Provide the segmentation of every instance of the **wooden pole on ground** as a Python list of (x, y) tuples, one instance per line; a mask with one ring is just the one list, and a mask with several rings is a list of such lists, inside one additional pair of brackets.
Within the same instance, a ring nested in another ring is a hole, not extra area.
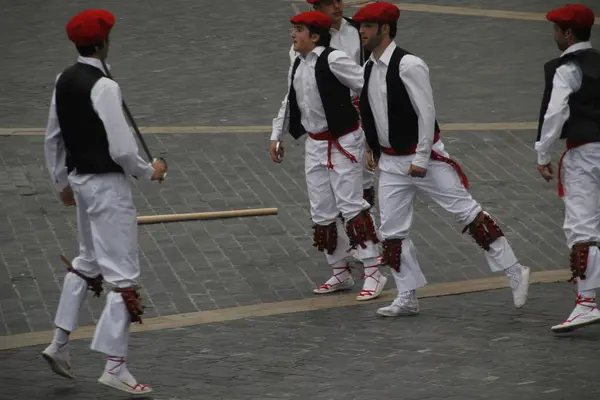
[(198, 220), (206, 220), (230, 218), (243, 217), (258, 216), (273, 215), (277, 214), (278, 210), (277, 208), (260, 208), (258, 209), (235, 210), (212, 212), (186, 213), (176, 214), (141, 216), (137, 217), (138, 225), (174, 222), (178, 222)]

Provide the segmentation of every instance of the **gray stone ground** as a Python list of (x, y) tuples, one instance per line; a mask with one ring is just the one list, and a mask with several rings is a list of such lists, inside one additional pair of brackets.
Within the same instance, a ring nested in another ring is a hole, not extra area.
[[(169, 179), (161, 185), (136, 181), (135, 196), (140, 215), (278, 206), (278, 216), (203, 222), (176, 223), (140, 227), (141, 262), (147, 317), (311, 297), (311, 289), (329, 276), (324, 258), (311, 247), (310, 223), (303, 171), (303, 144), (287, 141), (286, 161), (279, 167), (270, 162), (267, 152), (268, 134), (147, 135), (148, 144), (156, 152), (165, 151), (170, 167)], [(260, 1), (221, 0), (124, 2), (111, 0), (101, 4), (118, 15), (109, 63), (140, 126), (243, 125), (269, 125), (285, 91), (291, 3), (282, 0)], [(403, 16), (397, 43), (422, 56), (429, 63), (440, 122), (524, 122), (536, 120), (541, 95), (543, 62), (557, 54), (548, 22), (406, 12)], [(60, 207), (44, 166), (42, 137), (0, 137), (0, 336), (50, 329), (64, 273), (58, 254), (76, 255), (74, 210)], [(468, 173), (475, 198), (500, 221), (520, 260), (537, 271), (566, 267), (567, 253), (561, 228), (563, 210), (554, 183), (546, 184), (535, 174), (534, 131), (445, 132), (443, 137), (450, 152)], [(56, 74), (76, 58), (63, 29), (73, 13), (99, 4), (90, 1), (34, 1), (3, 3), (0, 15), (0, 127), (44, 127), (53, 83)], [(242, 386), (256, 388), (247, 398), (268, 398), (268, 387), (278, 387), (274, 398), (294, 398), (281, 393), (287, 383), (315, 391), (311, 398), (336, 398), (341, 389), (358, 385), (367, 396), (380, 390), (400, 390), (400, 381), (423, 384), (412, 396), (456, 395), (443, 382), (458, 390), (466, 381), (451, 379), (452, 369), (437, 366), (439, 359), (424, 358), (415, 368), (390, 376), (406, 354), (399, 355), (392, 367), (378, 349), (373, 349), (375, 360), (367, 372), (355, 361), (353, 380), (338, 371), (332, 387), (302, 385), (302, 378), (277, 376), (278, 363), (263, 374), (250, 375)], [(419, 198), (413, 234), (420, 260), (431, 283), (490, 276), (481, 251), (453, 224), (453, 218), (427, 199)], [(326, 327), (335, 313), (348, 313), (348, 331), (359, 330), (370, 340), (371, 306), (366, 307), (204, 327), (165, 333), (166, 342), (155, 346), (157, 360), (177, 370), (184, 359), (202, 356), (164, 350), (181, 335), (191, 335), (190, 352), (203, 341), (215, 341), (216, 347), (241, 342), (240, 328), (256, 328), (255, 340), (296, 330), (273, 322), (295, 318), (307, 331), (299, 337), (327, 337)], [(589, 337), (568, 344), (529, 331), (542, 343), (529, 365), (555, 377), (573, 373), (571, 357), (587, 356)], [(505, 367), (507, 348), (489, 347), (485, 334), (511, 329), (507, 314), (469, 317), (485, 331), (479, 339), (473, 336), (471, 351), (487, 354), (484, 362), (470, 355), (468, 374), (478, 374), (486, 363), (521, 378), (517, 368)], [(540, 12), (561, 4), (557, 1), (442, 1), (434, 4)], [(32, 360), (38, 353), (0, 352), (1, 367), (46, 375)], [(77, 389), (54, 388), (54, 381), (42, 380), (30, 395), (78, 396)], [(278, 347), (266, 347), (264, 352), (240, 351), (236, 362), (250, 366), (253, 359), (277, 359)], [(90, 299), (81, 314), (81, 324), (91, 324), (99, 317), (104, 301)], [(308, 374), (332, 369), (335, 358), (312, 364), (313, 355), (300, 361)], [(190, 389), (202, 393), (207, 383), (184, 372)], [(560, 302), (561, 312), (546, 307), (553, 323), (567, 314), (570, 304)], [(177, 391), (180, 375), (153, 372)], [(361, 348), (357, 332), (342, 338), (346, 348)], [(532, 385), (503, 386), (505, 390), (524, 394)], [(375, 342), (389, 344), (378, 322)], [(558, 380), (548, 386), (565, 390), (571, 385)], [(524, 345), (516, 349), (522, 357), (535, 351)], [(440, 333), (440, 345), (452, 348), (453, 342)], [(25, 386), (25, 380), (12, 379), (10, 388)], [(362, 350), (349, 352), (357, 360)], [(141, 355), (140, 342), (132, 350)], [(580, 370), (593, 367), (582, 361)], [(218, 379), (215, 386), (231, 384)], [(227, 331), (230, 344), (220, 335)]]
[[(231, 400), (293, 399), (356, 400), (368, 398), (414, 400), (504, 400), (508, 399), (553, 400), (593, 399), (599, 395), (597, 345), (600, 335), (600, 327), (589, 327), (570, 334), (552, 335), (547, 328), (563, 319), (571, 311), (571, 286), (566, 283), (531, 287), (531, 300), (523, 310), (516, 311), (511, 307), (509, 292), (504, 290), (477, 294), (421, 300), (421, 316), (400, 319), (382, 319), (374, 315), (376, 304), (257, 318), (133, 335), (130, 370), (143, 382), (153, 385), (156, 400), (226, 399)], [(89, 340), (72, 341), (72, 356), (79, 382), (68, 381), (52, 374), (38, 355), (44, 346), (29, 347), (0, 353), (0, 400), (51, 400), (124, 399), (128, 398), (95, 383), (104, 365), (102, 357), (89, 351)]]

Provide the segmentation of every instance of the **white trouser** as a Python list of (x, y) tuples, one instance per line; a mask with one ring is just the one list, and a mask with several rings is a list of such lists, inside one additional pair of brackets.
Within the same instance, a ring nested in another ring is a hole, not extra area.
[[(363, 130), (359, 129), (343, 136), (338, 140), (342, 148), (356, 158), (358, 162), (354, 163), (332, 145), (331, 160), (334, 169), (327, 168), (328, 141), (317, 141), (307, 136), (305, 144), (305, 170), (312, 221), (316, 224), (323, 225), (328, 225), (333, 222), (337, 222), (338, 244), (334, 253), (330, 255), (326, 253), (326, 257), (330, 265), (338, 262), (349, 256), (348, 251), (350, 247), (349, 240), (344, 227), (338, 217), (341, 213), (346, 222), (357, 216), (361, 211), (369, 209), (370, 205), (363, 197), (363, 176), (365, 152), (365, 143)], [(366, 249), (358, 246), (356, 250), (358, 258), (364, 262), (369, 260), (369, 265), (375, 265), (378, 254), (377, 246), (368, 240)]]
[[(577, 242), (600, 241), (600, 143), (589, 143), (569, 150), (562, 161), (563, 178), (565, 214), (563, 227), (568, 247), (570, 248)], [(596, 247), (590, 247), (585, 280), (578, 280), (578, 291), (592, 290), (600, 287), (600, 250)]]
[[(380, 173), (379, 182), (379, 206), (381, 218), (380, 235), (382, 239), (403, 239), (400, 272), (392, 270), (399, 293), (425, 286), (427, 282), (417, 261), (415, 247), (408, 237), (411, 229), (413, 217), (413, 202), (418, 189), (425, 193), (434, 201), (446, 210), (454, 215), (456, 222), (463, 227), (473, 222), (482, 209), (462, 184), (457, 173), (449, 164), (439, 161), (429, 160), (426, 176), (422, 178), (412, 177), (406, 174), (415, 155), (403, 156), (390, 156), (382, 153), (379, 162)], [(517, 258), (505, 237), (501, 237), (492, 243), (490, 250), (485, 252), (486, 259), (491, 270), (495, 272), (504, 270), (518, 263)], [(448, 157), (441, 140), (434, 145), (434, 149), (443, 156)]]
[[(130, 184), (124, 174), (110, 174), (79, 176), (71, 174), (69, 179), (77, 205), (78, 234), (80, 253), (73, 261), (73, 267), (85, 276), (95, 277), (102, 273), (105, 281), (117, 287), (123, 288), (136, 285), (140, 272), (138, 260), (137, 228), (136, 209), (133, 202)], [(114, 356), (126, 356), (130, 318), (121, 294), (109, 291), (106, 298), (106, 305), (98, 322), (91, 347), (94, 350)], [(87, 283), (75, 274), (68, 273), (65, 278), (55, 320), (55, 326), (70, 332), (77, 328), (79, 311), (87, 293)]]

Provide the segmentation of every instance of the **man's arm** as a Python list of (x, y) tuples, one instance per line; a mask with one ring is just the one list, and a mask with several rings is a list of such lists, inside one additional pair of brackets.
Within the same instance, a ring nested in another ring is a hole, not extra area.
[(427, 66), (424, 61), (417, 57), (406, 54), (402, 60), (399, 70), (399, 74), (405, 86), (410, 99), (418, 118), (418, 142), (416, 150), (416, 154), (412, 162), (415, 166), (426, 169), (428, 165), (432, 150), (435, 126), (435, 109), (432, 88), (430, 82), (429, 71)]
[(582, 74), (580, 69), (574, 62), (569, 62), (560, 66), (556, 71), (553, 80), (553, 87), (550, 100), (544, 118), (541, 130), (540, 140), (535, 143), (535, 149), (538, 153), (538, 165), (548, 165), (551, 161), (550, 153), (554, 144), (561, 134), (563, 127), (570, 115), (570, 111), (568, 103), (570, 95), (580, 89), (582, 78)]
[(329, 54), (328, 60), (331, 72), (335, 75), (338, 80), (352, 91), (354, 95), (358, 96), (361, 93), (364, 82), (363, 68), (354, 61), (344, 52), (336, 49)]
[(126, 174), (150, 180), (154, 173), (154, 169), (152, 165), (140, 157), (138, 153), (139, 150), (134, 137), (127, 123), (122, 107), (122, 97), (120, 89), (117, 83), (106, 78), (101, 78), (94, 87), (92, 91), (92, 102), (95, 109), (103, 123), (106, 131), (109, 144), (109, 152), (114, 161), (121, 166)]
[[(56, 189), (61, 191), (69, 186), (68, 177), (68, 173), (66, 165), (66, 148), (62, 137), (59, 123), (56, 111), (56, 88), (53, 91), (49, 113), (45, 135), (44, 146), (46, 165)], [(60, 73), (55, 82), (59, 80)]]

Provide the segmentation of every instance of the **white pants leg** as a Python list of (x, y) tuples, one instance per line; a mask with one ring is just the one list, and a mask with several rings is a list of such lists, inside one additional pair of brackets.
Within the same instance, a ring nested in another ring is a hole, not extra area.
[[(85, 212), (89, 221), (94, 242), (94, 248), (96, 259), (105, 280), (115, 286), (122, 288), (134, 286), (140, 273), (138, 260), (136, 212), (129, 183), (123, 174), (105, 174), (94, 176), (81, 184), (73, 183), (72, 188), (77, 195), (83, 198), (86, 206)], [(120, 294), (112, 292), (107, 295), (106, 305), (97, 325), (91, 348), (108, 355), (125, 357), (127, 352), (130, 318), (123, 300)]]
[(416, 255), (416, 249), (409, 236), (413, 219), (413, 204), (416, 193), (416, 186), (409, 176), (381, 170), (379, 180), (379, 205), (381, 221), (380, 234), (382, 240), (391, 239), (403, 239), (402, 246), (400, 273), (391, 268), (396, 285), (399, 294), (425, 286), (427, 282), (425, 277), (420, 268)]
[[(363, 197), (363, 184), (365, 152), (365, 141), (362, 129), (356, 131), (339, 138), (339, 143), (344, 150), (355, 157), (358, 162), (354, 163), (336, 148), (332, 148), (332, 159), (333, 169), (329, 170), (329, 177), (337, 206), (337, 208), (347, 222), (354, 218), (364, 210), (368, 210), (371, 206)], [(365, 249), (357, 245), (356, 252), (359, 259), (366, 265), (377, 265), (377, 258), (379, 254), (377, 246), (371, 241), (367, 241)], [(373, 223), (375, 227), (375, 221)]]
[[(311, 216), (313, 223), (321, 225), (327, 225), (333, 222), (337, 222), (338, 244), (334, 253), (326, 256), (329, 264), (334, 264), (349, 256), (350, 243), (343, 224), (339, 220), (340, 211), (346, 222), (370, 207), (369, 203), (363, 199), (362, 176), (362, 165), (359, 160), (364, 159), (364, 144), (361, 140), (362, 129), (344, 136), (339, 140), (341, 146), (360, 162), (353, 163), (333, 146), (331, 160), (333, 164), (333, 169), (327, 169), (327, 141), (315, 141), (309, 137), (305, 143), (305, 170), (309, 200), (311, 207)], [(357, 254), (360, 260), (376, 259), (378, 255), (376, 245), (370, 242), (365, 249), (358, 247)]]
[[(443, 162), (430, 160), (426, 176), (423, 178), (412, 178), (414, 182), (418, 185), (419, 189), (427, 193), (429, 197), (446, 210), (454, 215), (456, 222), (461, 225), (465, 226), (473, 222), (482, 209), (462, 184), (456, 171), (449, 165)], [(518, 261), (510, 245), (505, 237), (501, 237), (490, 245), (490, 250), (484, 253), (490, 269), (495, 272), (506, 270), (518, 263)], [(442, 155), (448, 157), (447, 153)]]
[(305, 172), (310, 208), (311, 218), (314, 223), (320, 225), (328, 225), (336, 221), (337, 231), (337, 243), (336, 250), (331, 254), (324, 253), (329, 265), (333, 265), (348, 257), (349, 241), (343, 225), (338, 217), (339, 213), (334, 194), (329, 177), (329, 171), (326, 164), (327, 150), (327, 144), (307, 138), (305, 144)]
[[(591, 143), (570, 150), (565, 156), (563, 162), (563, 176), (565, 215), (563, 227), (568, 247), (570, 248), (577, 242), (600, 241), (600, 143)], [(578, 291), (584, 291), (593, 290), (600, 287), (600, 250), (596, 247), (590, 247), (585, 281), (578, 279)]]
[[(56, 326), (68, 332), (73, 332), (78, 327), (79, 313), (81, 307), (87, 296), (87, 282), (74, 273), (67, 273), (63, 283), (63, 287), (56, 314), (55, 321)], [(77, 217), (79, 249), (79, 254), (72, 262), (73, 268), (82, 274), (93, 279), (102, 272), (96, 262), (94, 250), (94, 241), (89, 220), (86, 211), (87, 207), (85, 198), (79, 192), (73, 192), (77, 205), (76, 209)]]

